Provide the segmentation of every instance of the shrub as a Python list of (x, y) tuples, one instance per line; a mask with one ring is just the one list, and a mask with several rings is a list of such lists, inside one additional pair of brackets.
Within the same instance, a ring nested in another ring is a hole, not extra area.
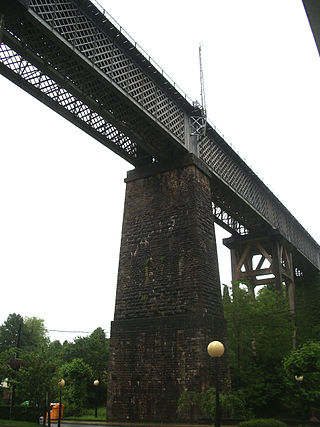
[(200, 404), (201, 394), (196, 392), (188, 391), (184, 391), (181, 395), (178, 401), (178, 404), (177, 411), (181, 419), (194, 421), (195, 416), (197, 416), (200, 412)]
[[(243, 398), (239, 393), (235, 392), (230, 392), (228, 393), (220, 393), (220, 402), (222, 418), (229, 418), (246, 419), (250, 418), (248, 410), (245, 405), (245, 402)], [(216, 401), (215, 392), (215, 388), (209, 388), (205, 393), (201, 394), (200, 402), (200, 406), (202, 413), (208, 415), (212, 420), (215, 418), (216, 406), (215, 408)]]
[(0, 406), (0, 419), (7, 419), (9, 418), (9, 414), (10, 410), (9, 406)]
[[(216, 401), (215, 394), (215, 388), (209, 388), (206, 392), (200, 393), (190, 391), (186, 391), (182, 393), (179, 399), (177, 412), (182, 419), (188, 419), (192, 421), (197, 417), (209, 417), (212, 421), (215, 417), (215, 405)], [(222, 416), (224, 418), (234, 418), (247, 419), (252, 415), (245, 406), (244, 398), (238, 393), (235, 392), (231, 393), (220, 393), (220, 401)]]
[(286, 424), (278, 420), (270, 418), (271, 419), (255, 419), (247, 421), (242, 422), (237, 426), (240, 427), (286, 427)]
[[(41, 411), (37, 408), (30, 407), (14, 406), (12, 412), (12, 419), (16, 420), (20, 420), (34, 422), (38, 422), (40, 415)], [(9, 417), (9, 407), (7, 406), (1, 406), (0, 409), (0, 418), (4, 419), (8, 419)]]

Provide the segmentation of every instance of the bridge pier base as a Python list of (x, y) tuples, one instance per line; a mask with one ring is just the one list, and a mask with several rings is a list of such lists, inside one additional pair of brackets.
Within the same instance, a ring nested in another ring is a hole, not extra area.
[(291, 313), (295, 316), (295, 297), (294, 274), (292, 252), (289, 244), (283, 239), (279, 233), (275, 232), (270, 234), (261, 236), (246, 235), (237, 237), (228, 238), (223, 240), (224, 245), (230, 249), (231, 253), (232, 275), (232, 282), (235, 283), (242, 280), (247, 284), (249, 293), (254, 297), (254, 291), (256, 286), (268, 284), (273, 284), (278, 292), (282, 292), (283, 283), (285, 284)]
[[(177, 419), (177, 401), (183, 391), (202, 391), (215, 384), (212, 362), (207, 353), (207, 344), (216, 338), (226, 344), (226, 327), (223, 315), (211, 198), (210, 180), (207, 173), (200, 163), (195, 164), (192, 156), (185, 161), (163, 171), (157, 167), (147, 170), (135, 170), (128, 173), (119, 266), (115, 313), (111, 329), (107, 411), (109, 419), (130, 420), (168, 421)], [(227, 375), (227, 355), (221, 358), (221, 379)]]

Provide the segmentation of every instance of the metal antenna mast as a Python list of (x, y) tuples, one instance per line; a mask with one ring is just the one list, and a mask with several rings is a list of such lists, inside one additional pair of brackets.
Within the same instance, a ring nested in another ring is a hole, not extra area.
[(204, 78), (203, 74), (202, 57), (202, 43), (200, 43), (199, 48), (199, 55), (200, 75), (200, 81), (201, 99), (202, 115), (205, 121), (206, 121), (207, 117), (206, 110), (205, 91), (204, 86)]
[(200, 81), (201, 101), (201, 105), (196, 100), (193, 105), (196, 107), (195, 114), (191, 117), (191, 121), (193, 130), (191, 134), (197, 137), (197, 141), (199, 142), (205, 137), (206, 133), (206, 124), (207, 120), (206, 105), (205, 97), (204, 82), (203, 70), (202, 61), (202, 54), (201, 50), (202, 46), (200, 42), (199, 49), (199, 54), (200, 76)]

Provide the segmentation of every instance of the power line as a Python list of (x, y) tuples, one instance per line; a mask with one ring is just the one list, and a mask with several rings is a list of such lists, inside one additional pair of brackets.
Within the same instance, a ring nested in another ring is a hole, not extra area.
[(56, 332), (71, 333), (81, 333), (90, 334), (94, 331), (70, 331), (62, 330), (48, 329), (49, 332)]
[[(51, 329), (47, 329), (48, 332), (52, 332), (67, 333), (72, 333), (87, 334), (91, 334), (95, 331), (75, 331), (61, 330)], [(109, 331), (105, 331), (106, 334), (109, 334)]]

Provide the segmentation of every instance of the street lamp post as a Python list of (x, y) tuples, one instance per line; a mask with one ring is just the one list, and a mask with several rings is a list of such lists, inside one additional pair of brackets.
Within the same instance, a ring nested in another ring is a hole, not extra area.
[(207, 348), (208, 353), (210, 357), (214, 358), (215, 376), (216, 399), (215, 423), (215, 427), (221, 427), (221, 414), (220, 410), (219, 391), (219, 377), (218, 379), (219, 373), (218, 358), (220, 358), (224, 353), (224, 347), (222, 343), (218, 341), (213, 341), (211, 342), (210, 342)]
[(63, 388), (65, 384), (65, 380), (63, 379), (62, 379), (58, 382), (59, 390), (59, 405), (58, 422), (58, 427), (62, 426), (61, 425), (61, 410), (62, 398), (62, 388)]
[(301, 406), (301, 421), (303, 425), (305, 416), (304, 410), (304, 406), (302, 392), (301, 385), (304, 378), (301, 374), (300, 376), (295, 375), (295, 379), (297, 382), (299, 387), (299, 391)]
[[(97, 396), (95, 396), (95, 416), (97, 419)], [(94, 386), (97, 387), (98, 387), (100, 383), (99, 384), (99, 380), (95, 380), (93, 383)]]

